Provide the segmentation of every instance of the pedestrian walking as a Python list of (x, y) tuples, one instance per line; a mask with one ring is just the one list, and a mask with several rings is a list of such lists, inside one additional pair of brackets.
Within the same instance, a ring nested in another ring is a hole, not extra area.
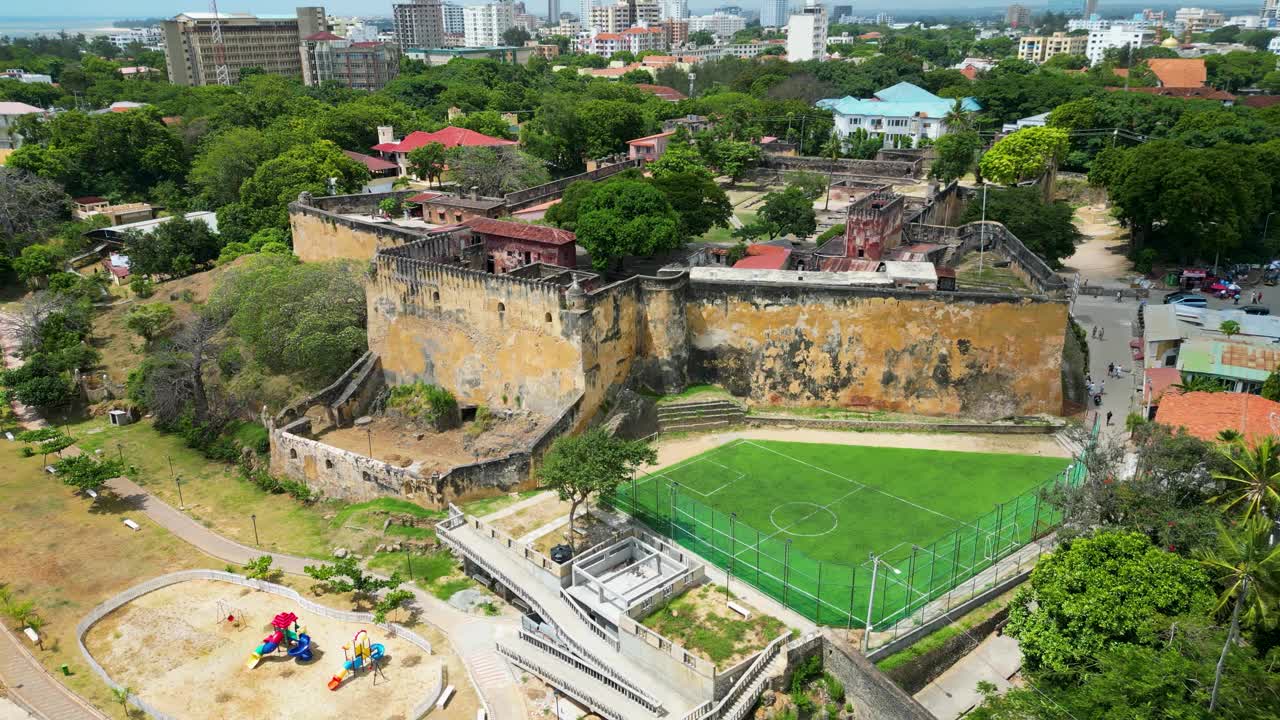
[(1100, 381), (1098, 394), (1101, 395), (1105, 394), (1105, 380), (1101, 380), (1103, 381)]
[(1091, 373), (1086, 373), (1085, 379), (1087, 384), (1091, 385), (1092, 383)]
[(1087, 391), (1089, 396), (1094, 396), (1094, 385), (1091, 381), (1087, 383)]
[(1108, 375), (1114, 377), (1115, 373), (1115, 363), (1109, 363), (1108, 368)]
[(1234, 295), (1233, 300), (1233, 305), (1238, 305), (1239, 303), (1240, 296), (1238, 293)]
[(1105, 332), (1105, 328), (1100, 326), (1098, 329), (1099, 333), (1098, 335), (1098, 339), (1104, 339)]
[(1117, 303), (1121, 302), (1122, 298), (1122, 291), (1118, 290), (1116, 293), (1116, 301)]
[(1113, 414), (1111, 410), (1106, 413), (1106, 425), (1109, 426), (1112, 424), (1112, 420)]
[(1097, 338), (1098, 334), (1098, 327), (1099, 326), (1096, 325), (1092, 326), (1091, 334), (1091, 338)]

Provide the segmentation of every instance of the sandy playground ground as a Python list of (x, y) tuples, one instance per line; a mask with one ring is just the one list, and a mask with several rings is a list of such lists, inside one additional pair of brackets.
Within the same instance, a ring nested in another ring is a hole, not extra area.
[(1004, 434), (952, 433), (858, 432), (833, 430), (769, 428), (760, 428), (700, 434), (668, 440), (659, 438), (657, 443), (658, 461), (654, 466), (644, 468), (643, 472), (650, 472), (669, 466), (737, 439), (766, 440), (807, 443), (870, 446), (970, 452), (1001, 453), (1054, 457), (1070, 457), (1068, 451), (1056, 442), (1051, 434), (1008, 435)]
[[(372, 643), (382, 643), (387, 650), (381, 666), (385, 680), (368, 672), (351, 673), (337, 691), (328, 691), (327, 682), (343, 665), (343, 647), (362, 626), (309, 613), (287, 598), (217, 581), (194, 580), (175, 584), (142, 596), (108, 616), (92, 628), (86, 638), (86, 646), (117, 683), (129, 686), (145, 701), (164, 713), (186, 720), (237, 718), (384, 718), (390, 720), (409, 720), (412, 709), (423, 701), (439, 680), (442, 657), (426, 655), (419, 647), (387, 636), (374, 626), (367, 626)], [(313, 661), (301, 664), (280, 651), (264, 657), (253, 671), (244, 667), (252, 651), (270, 631), (270, 619), (282, 611), (296, 614), (312, 640)], [(218, 600), (238, 609), (245, 620), (239, 627), (215, 619), (220, 615)]]

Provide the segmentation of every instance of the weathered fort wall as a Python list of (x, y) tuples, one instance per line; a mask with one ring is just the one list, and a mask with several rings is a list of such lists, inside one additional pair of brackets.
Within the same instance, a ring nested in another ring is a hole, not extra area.
[[(304, 262), (319, 262), (337, 259), (353, 259), (364, 261), (373, 257), (378, 250), (396, 247), (425, 239), (422, 232), (402, 228), (391, 223), (373, 223), (370, 213), (382, 199), (393, 198), (405, 199), (417, 191), (397, 191), (388, 193), (337, 196), (313, 199), (305, 196), (288, 206), (295, 254)], [(343, 215), (363, 215), (363, 218), (350, 218)]]
[(1059, 414), (1062, 409), (1061, 369), (1067, 309), (1065, 303), (1007, 295), (866, 290), (795, 285), (744, 287), (735, 283), (699, 282), (692, 284), (687, 308), (690, 350), (690, 382), (714, 382), (753, 402), (774, 405), (866, 406), (913, 413), (990, 418), (1041, 413)]

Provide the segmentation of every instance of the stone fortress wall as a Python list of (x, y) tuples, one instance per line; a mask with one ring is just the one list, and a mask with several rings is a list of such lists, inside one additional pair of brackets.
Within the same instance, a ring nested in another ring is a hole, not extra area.
[[(389, 386), (421, 380), (450, 389), (461, 404), (531, 410), (556, 419), (556, 432), (516, 458), (472, 477), (460, 472), (455, 483), (371, 474), (367, 457), (342, 475), (369, 485), (355, 495), (413, 489), (432, 504), (520, 486), (553, 435), (585, 427), (623, 386), (671, 394), (693, 383), (716, 383), (755, 404), (877, 408), (910, 413), (988, 418), (1063, 412), (1062, 367), (1068, 313), (1060, 282), (1037, 267), (1022, 268), (1035, 291), (1028, 293), (951, 292), (824, 285), (800, 271), (792, 280), (760, 282), (693, 279), (686, 268), (604, 284), (602, 278), (550, 267), (509, 275), (487, 274), (466, 261), (466, 243), (349, 217), (377, 206), (379, 194), (315, 199), (303, 198), (289, 207), (296, 251), (304, 259), (346, 257), (367, 262), (368, 347)], [(273, 468), (312, 482), (322, 461), (330, 469), (345, 459), (298, 434), (286, 437), (284, 423), (273, 429)], [(953, 186), (931, 195), (932, 202), (910, 212), (908, 238), (927, 236), (963, 245), (975, 234), (970, 226), (929, 233), (933, 227), (918, 221), (954, 219), (960, 192)], [(984, 235), (1022, 246), (996, 223)]]

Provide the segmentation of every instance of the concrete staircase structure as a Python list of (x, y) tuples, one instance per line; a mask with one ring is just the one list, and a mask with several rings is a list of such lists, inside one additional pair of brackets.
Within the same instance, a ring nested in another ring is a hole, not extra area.
[(746, 418), (746, 409), (733, 401), (725, 400), (709, 400), (657, 405), (657, 419), (660, 432), (669, 432), (689, 430), (704, 430), (741, 424)]

